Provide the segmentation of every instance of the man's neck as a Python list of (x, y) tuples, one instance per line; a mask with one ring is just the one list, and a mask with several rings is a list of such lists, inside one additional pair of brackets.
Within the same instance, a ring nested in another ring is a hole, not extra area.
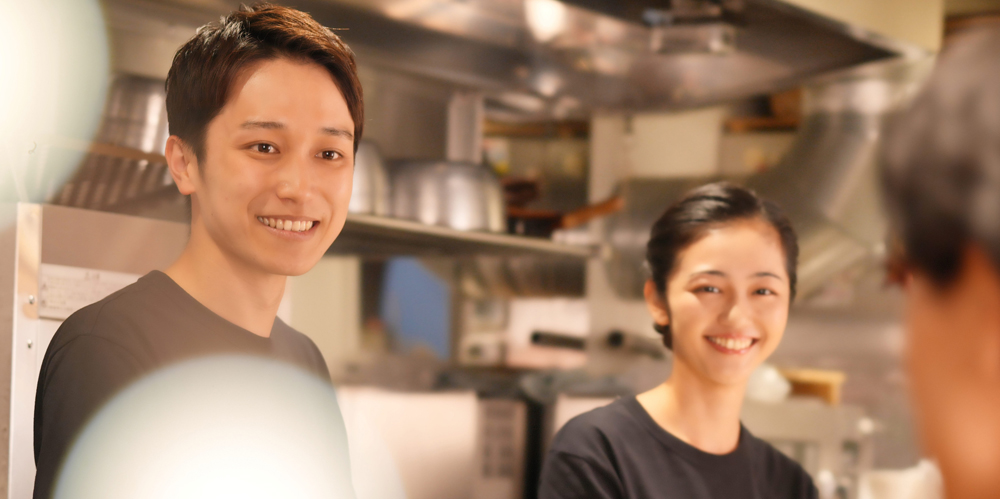
[(185, 291), (210, 310), (230, 322), (259, 336), (269, 338), (284, 291), (286, 280), (285, 276), (265, 273), (251, 268), (223, 252), (207, 235), (193, 228), (191, 237), (181, 256), (164, 272)]
[(740, 433), (740, 414), (745, 387), (721, 385), (702, 379), (680, 362), (675, 362), (671, 376), (667, 381), (653, 389), (638, 396), (639, 402), (660, 426), (683, 441), (705, 452), (716, 454), (725, 454), (737, 449)]

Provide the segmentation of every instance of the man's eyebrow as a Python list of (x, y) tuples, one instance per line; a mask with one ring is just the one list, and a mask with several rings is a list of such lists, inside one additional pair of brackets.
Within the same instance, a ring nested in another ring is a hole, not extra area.
[[(248, 120), (241, 124), (241, 128), (246, 129), (257, 129), (280, 130), (287, 128), (283, 123), (271, 121), (266, 121)], [(351, 131), (333, 127), (323, 127), (319, 130), (324, 134), (345, 138), (353, 141), (354, 136)]]
[(241, 128), (246, 129), (284, 129), (285, 125), (279, 122), (269, 121), (264, 121), (248, 120), (241, 124)]
[(336, 128), (329, 127), (325, 127), (321, 129), (322, 133), (334, 136), (342, 137), (351, 140), (354, 138), (353, 133), (347, 130)]
[[(700, 275), (711, 275), (723, 277), (727, 277), (727, 274), (721, 271), (717, 270), (706, 270), (692, 273), (689, 277), (694, 277)], [(770, 277), (775, 278), (779, 280), (784, 280), (782, 277), (774, 273), (766, 271), (754, 273), (752, 277)]]

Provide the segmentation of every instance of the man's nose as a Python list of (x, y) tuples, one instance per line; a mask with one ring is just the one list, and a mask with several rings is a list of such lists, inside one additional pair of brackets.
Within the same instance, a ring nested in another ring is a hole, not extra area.
[(299, 202), (303, 201), (308, 197), (311, 190), (311, 178), (309, 164), (308, 160), (300, 158), (290, 158), (281, 165), (277, 173), (277, 178), (276, 193), (280, 199)]

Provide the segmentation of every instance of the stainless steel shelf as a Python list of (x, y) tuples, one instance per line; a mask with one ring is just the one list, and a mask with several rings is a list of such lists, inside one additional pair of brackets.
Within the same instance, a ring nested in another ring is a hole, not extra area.
[(485, 232), (461, 231), (443, 227), (427, 225), (407, 220), (367, 215), (349, 214), (343, 231), (327, 252), (333, 254), (353, 254), (373, 257), (387, 257), (404, 255), (419, 256), (470, 256), (474, 255), (562, 257), (576, 259), (586, 259), (597, 253), (593, 247), (561, 244), (545, 239)]

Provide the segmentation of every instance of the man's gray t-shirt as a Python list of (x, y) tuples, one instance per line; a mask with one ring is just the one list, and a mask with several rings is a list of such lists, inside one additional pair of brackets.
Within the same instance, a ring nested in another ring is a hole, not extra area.
[(634, 397), (628, 397), (576, 417), (567, 423), (555, 437), (544, 464), (538, 498), (546, 499), (817, 499), (818, 493), (809, 475), (796, 463), (742, 427), (737, 449), (725, 456), (706, 453), (682, 441), (659, 426)]
[(48, 346), (41, 369), (36, 394), (34, 424), (34, 446), (36, 469), (34, 499), (50, 498), (59, 468), (76, 437), (91, 417), (117, 393), (146, 374), (181, 361), (212, 355), (243, 354), (269, 358), (291, 363), (329, 382), (329, 373), (321, 353), (311, 340), (276, 318), (269, 338), (258, 336), (220, 317), (192, 297), (164, 273), (155, 270), (130, 285), (98, 302), (80, 309), (64, 321)]

